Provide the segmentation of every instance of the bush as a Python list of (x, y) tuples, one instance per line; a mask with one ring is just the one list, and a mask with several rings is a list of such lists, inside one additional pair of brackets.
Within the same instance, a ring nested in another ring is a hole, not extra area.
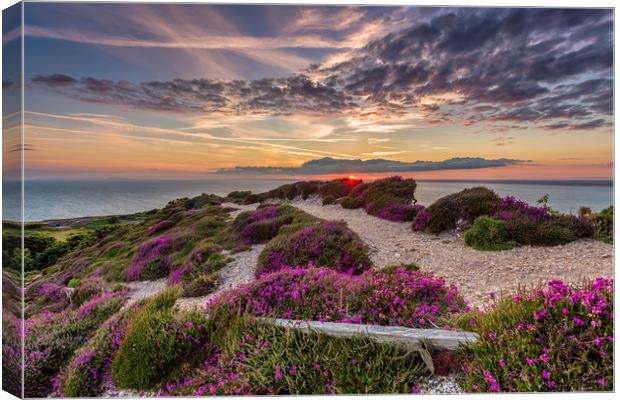
[(211, 350), (208, 343), (209, 332), (206, 328), (208, 321), (197, 314), (174, 313), (172, 307), (179, 293), (172, 290), (168, 290), (158, 296), (144, 307), (131, 323), (112, 364), (112, 371), (115, 382), (119, 387), (138, 390), (151, 388), (161, 382), (173, 379), (176, 375), (184, 372), (180, 365), (192, 365), (208, 356)]
[(475, 219), (473, 226), (465, 232), (464, 239), (465, 244), (478, 250), (506, 250), (514, 247), (514, 243), (510, 241), (509, 233), (505, 221), (485, 216), (481, 216)]
[(346, 196), (340, 200), (340, 204), (342, 208), (349, 209), (353, 209), (360, 208), (362, 205), (360, 201), (359, 201), (357, 197), (350, 196)]
[(485, 215), (493, 215), (496, 211), (499, 198), (493, 191), (483, 187), (467, 188), (460, 192), (448, 195), (439, 199), (429, 206), (427, 210), (433, 217), (424, 229), (430, 233), (436, 233), (457, 228), (457, 223), (461, 220), (467, 223), (471, 224), (477, 217)]
[(457, 325), (463, 329), (474, 330), (480, 335), (480, 339), (464, 348), (461, 355), (464, 362), (465, 379), (462, 385), (467, 391), (524, 392), (556, 391), (563, 392), (613, 390), (613, 281), (600, 278), (593, 283), (582, 288), (570, 287), (560, 281), (550, 281), (545, 289), (526, 292), (521, 291), (512, 297), (503, 297), (484, 313), (471, 313), (459, 318)]
[(382, 219), (399, 222), (406, 221), (412, 221), (417, 213), (417, 209), (410, 203), (392, 194), (384, 194), (376, 200), (366, 204), (365, 209), (367, 213)]
[(138, 247), (137, 252), (132, 260), (127, 272), (127, 276), (128, 280), (146, 280), (162, 278), (168, 275), (172, 266), (172, 261), (169, 255), (173, 252), (177, 238), (170, 235), (163, 235), (143, 243)]
[[(127, 331), (127, 327), (135, 315), (142, 308), (142, 303), (136, 303), (123, 313), (118, 314), (104, 323), (95, 337), (92, 346), (88, 346), (79, 352), (59, 376), (55, 384), (58, 397), (97, 397), (102, 394), (106, 386), (111, 386), (108, 378), (111, 372), (111, 364)], [(112, 386), (106, 389), (113, 389)]]
[(361, 336), (350, 338), (338, 338), (316, 333), (306, 333), (246, 319), (238, 319), (224, 329), (230, 350), (209, 362), (208, 366), (192, 376), (167, 385), (167, 389), (158, 394), (180, 396), (236, 395), (349, 394), (411, 393), (429, 372), (418, 351), (403, 346), (378, 343)]
[(169, 282), (170, 285), (181, 284), (184, 291), (184, 296), (191, 297), (195, 297), (204, 296), (214, 291), (218, 285), (218, 271), (225, 267), (229, 260), (224, 256), (218, 253), (213, 253), (203, 262), (199, 263), (188, 261), (170, 275)]
[(531, 219), (524, 215), (521, 215), (514, 218), (511, 218), (506, 221), (506, 225), (508, 232), (510, 238), (520, 244), (525, 245), (532, 245), (536, 243), (536, 235), (537, 227)]
[(315, 218), (288, 205), (276, 206), (270, 205), (266, 205), (252, 212), (246, 212), (239, 214), (233, 223), (233, 229), (238, 232), (245, 244), (250, 244), (263, 243), (277, 236), (283, 227), (289, 225), (305, 224), (316, 221)]
[(72, 356), (74, 351), (86, 342), (106, 319), (119, 310), (126, 300), (126, 293), (108, 293), (92, 300), (77, 310), (67, 310), (60, 313), (45, 312), (25, 321), (26, 336), (25, 341), (24, 373), (25, 395), (29, 397), (46, 397), (52, 390), (52, 379)]
[(320, 267), (325, 266), (343, 272), (358, 274), (371, 267), (372, 263), (368, 255), (368, 249), (360, 238), (353, 232), (349, 230), (344, 222), (322, 221), (291, 233), (282, 235), (268, 243), (259, 256), (256, 276), (266, 273), (276, 271), (284, 265), (295, 266), (304, 266), (310, 263)]
[(571, 229), (573, 223), (561, 217), (551, 219), (540, 222), (536, 226), (536, 230), (534, 236), (534, 241), (533, 245), (542, 246), (552, 246), (564, 244), (571, 242), (580, 238)]
[(371, 269), (358, 276), (337, 272), (327, 268), (297, 268), (283, 267), (277, 272), (263, 275), (256, 281), (235, 290), (222, 293), (211, 304), (212, 310), (223, 308), (231, 312), (246, 312), (256, 316), (278, 318), (373, 324), (378, 325), (394, 325), (414, 327), (428, 327), (454, 313), (468, 309), (455, 286), (446, 286), (444, 280), (436, 277), (431, 273), (415, 272), (412, 268), (398, 267), (384, 272)]
[(330, 205), (335, 203), (336, 201), (335, 197), (332, 195), (328, 195), (324, 197), (322, 201), (322, 205)]

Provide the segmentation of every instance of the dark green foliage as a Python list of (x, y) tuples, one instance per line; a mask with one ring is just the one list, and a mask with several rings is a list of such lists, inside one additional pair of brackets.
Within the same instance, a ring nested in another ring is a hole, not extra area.
[(340, 202), (340, 204), (343, 208), (348, 209), (354, 209), (359, 208), (363, 205), (362, 204), (358, 199), (359, 198), (351, 196), (347, 196), (343, 198), (342, 198)]
[(564, 244), (576, 240), (576, 238), (568, 227), (557, 219), (553, 219), (551, 220), (543, 221), (536, 225), (536, 231), (534, 237), (534, 244), (540, 246), (552, 246)]
[[(25, 271), (42, 269), (51, 264), (42, 265), (36, 260), (50, 248), (54, 247), (57, 242), (53, 237), (40, 234), (28, 234), (24, 236), (24, 248), (28, 250), (28, 257), (32, 260), (25, 264)], [(11, 268), (15, 270), (21, 270), (21, 235), (17, 232), (4, 232), (2, 237), (3, 259), (3, 266), (6, 268)]]
[(506, 250), (514, 247), (514, 243), (510, 241), (509, 233), (505, 221), (486, 216), (481, 216), (475, 219), (473, 224), (465, 233), (464, 238), (465, 244), (479, 250)]
[(179, 293), (174, 290), (169, 290), (157, 296), (141, 310), (129, 327), (120, 347), (118, 354), (112, 364), (112, 371), (115, 382), (120, 388), (141, 389), (149, 389), (162, 382), (170, 380), (185, 372), (182, 365), (192, 365), (208, 356), (210, 351), (208, 344), (208, 333), (205, 327), (208, 323), (206, 317), (196, 314), (175, 313), (172, 307)]
[(336, 201), (335, 197), (331, 195), (330, 195), (323, 197), (322, 205), (330, 205), (335, 203)]
[(439, 233), (446, 230), (456, 229), (459, 219), (471, 224), (478, 217), (484, 215), (491, 215), (495, 212), (497, 205), (498, 197), (495, 192), (483, 187), (467, 188), (460, 192), (448, 195), (441, 198), (436, 201), (426, 209), (433, 215), (432, 221), (428, 225), (426, 229), (428, 233)]
[(532, 245), (536, 242), (536, 238), (537, 226), (527, 216), (523, 215), (508, 220), (506, 224), (510, 238), (520, 244), (527, 245)]

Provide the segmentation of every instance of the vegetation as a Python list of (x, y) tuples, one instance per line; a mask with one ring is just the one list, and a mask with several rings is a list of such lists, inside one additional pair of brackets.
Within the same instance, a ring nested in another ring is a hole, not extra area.
[(25, 321), (25, 342), (24, 371), (26, 383), (25, 396), (30, 397), (45, 397), (52, 390), (52, 379), (71, 357), (74, 351), (87, 341), (107, 318), (120, 309), (126, 298), (123, 293), (109, 293), (93, 299), (76, 310), (67, 309), (59, 313), (46, 312), (35, 316)]
[(479, 250), (506, 250), (514, 247), (514, 243), (510, 241), (509, 233), (505, 221), (486, 216), (479, 216), (474, 222), (471, 228), (466, 231), (464, 237), (465, 244)]
[(283, 267), (279, 271), (263, 275), (256, 281), (238, 290), (223, 293), (214, 303), (213, 307), (223, 307), (233, 313), (241, 311), (257, 316), (265, 317), (388, 325), (423, 327), (438, 323), (447, 316), (468, 309), (456, 287), (446, 285), (443, 279), (421, 272), (409, 267), (396, 267), (386, 272), (371, 269), (358, 276), (338, 272), (328, 268), (297, 268)]
[(195, 314), (176, 313), (171, 309), (179, 293), (172, 288), (156, 297), (141, 309), (128, 328), (112, 364), (112, 371), (114, 379), (118, 386), (122, 388), (141, 389), (150, 388), (165, 380), (172, 379), (177, 374), (184, 373), (183, 368), (176, 368), (181, 364), (191, 365), (209, 355), (208, 331), (205, 329), (206, 317)]
[(372, 263), (368, 255), (368, 249), (358, 235), (348, 229), (345, 222), (322, 221), (296, 230), (288, 229), (269, 242), (259, 257), (256, 275), (277, 271), (284, 265), (293, 266), (300, 266), (313, 265), (321, 267), (329, 267), (341, 272), (352, 274), (359, 274), (371, 267)]
[(462, 328), (478, 332), (481, 338), (477, 343), (469, 345), (462, 350), (464, 378), (463, 386), (469, 391), (495, 392), (586, 391), (613, 390), (613, 281), (600, 278), (582, 288), (569, 286), (559, 281), (551, 281), (545, 288), (531, 292), (519, 292), (513, 296), (500, 298), (493, 307), (484, 312), (473, 312), (460, 317), (456, 324)]
[(473, 187), (475, 188), (464, 189), (463, 191), (445, 196), (439, 199), (429, 206), (426, 210), (432, 217), (425, 225), (423, 229), (427, 232), (436, 234), (448, 230), (455, 229), (460, 224), (467, 225), (472, 223), (477, 217), (485, 215), (493, 215), (497, 208), (498, 196), (492, 191), (483, 187)]
[[(542, 289), (500, 298), (490, 309), (471, 311), (455, 286), (447, 285), (442, 278), (419, 270), (415, 264), (390, 265), (380, 270), (373, 268), (366, 244), (342, 222), (323, 221), (290, 206), (269, 201), (318, 195), (325, 204), (339, 204), (345, 208), (362, 208), (368, 213), (391, 221), (410, 221), (415, 231), (434, 232), (456, 228), (465, 229), (465, 244), (481, 250), (502, 250), (517, 245), (557, 245), (588, 236), (611, 242), (613, 235), (613, 207), (597, 213), (583, 208), (577, 216), (559, 214), (549, 209), (545, 201), (536, 207), (510, 197), (501, 198), (486, 188), (469, 189), (444, 197), (427, 208), (415, 204), (415, 181), (394, 177), (367, 183), (350, 179), (294, 183), (260, 195), (234, 191), (224, 198), (208, 194), (172, 201), (164, 208), (132, 215), (45, 222), (27, 225), (26, 272), (26, 396), (99, 396), (122, 387), (165, 395), (316, 394), (413, 393), (429, 372), (423, 361), (428, 354), (396, 345), (375, 343), (364, 337), (345, 339), (291, 330), (269, 324), (269, 317), (426, 328), (435, 327), (475, 330), (482, 339), (460, 350), (458, 357), (451, 353), (435, 354), (435, 371), (442, 374), (462, 365), (462, 386), (469, 391), (555, 391), (612, 390), (613, 342), (613, 281), (601, 279), (579, 289), (554, 280)], [(3, 369), (3, 386), (20, 393), (8, 380), (17, 379), (21, 357), (18, 336), (20, 326), (19, 251), (14, 236), (19, 228), (10, 224), (3, 237), (9, 244), (2, 256), (11, 263), (3, 275)], [(258, 260), (257, 281), (220, 293), (201, 311), (187, 313), (172, 307), (179, 296), (204, 296), (217, 290), (219, 272), (231, 261), (228, 254), (244, 250), (257, 243), (266, 244)], [(126, 281), (167, 278), (170, 288), (156, 297), (124, 307), (128, 297)], [(230, 201), (241, 203), (264, 201), (256, 210), (230, 218), (231, 210), (221, 204)]]

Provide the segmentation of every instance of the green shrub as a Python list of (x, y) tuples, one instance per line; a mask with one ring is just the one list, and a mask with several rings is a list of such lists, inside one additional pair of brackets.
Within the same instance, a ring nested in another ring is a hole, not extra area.
[(491, 215), (495, 212), (499, 198), (495, 192), (483, 187), (467, 188), (460, 192), (448, 195), (439, 199), (426, 209), (434, 216), (425, 230), (430, 233), (439, 233), (446, 230), (456, 229), (459, 219), (471, 224), (477, 217), (485, 215)]
[(479, 250), (506, 250), (514, 247), (514, 243), (510, 241), (509, 233), (505, 221), (486, 216), (479, 216), (474, 222), (472, 226), (465, 233), (464, 238), (465, 244)]
[(331, 195), (328, 195), (323, 198), (322, 205), (330, 205), (335, 203), (336, 201), (335, 197)]
[(114, 381), (119, 387), (138, 390), (152, 388), (162, 382), (172, 379), (177, 375), (186, 372), (181, 365), (192, 365), (208, 356), (211, 350), (207, 341), (209, 334), (206, 328), (208, 322), (206, 317), (194, 314), (175, 313), (172, 307), (179, 291), (171, 289), (159, 295), (142, 309), (130, 326), (120, 346), (119, 352), (112, 364), (112, 370)]
[(580, 288), (570, 287), (559, 281), (551, 281), (544, 289), (532, 291), (521, 291), (511, 297), (502, 297), (485, 312), (472, 312), (459, 318), (456, 325), (462, 329), (477, 332), (480, 336), (478, 341), (462, 348), (461, 355), (465, 374), (462, 386), (465, 390), (476, 392), (534, 392), (549, 391), (568, 392), (613, 391), (613, 281), (600, 278), (594, 282)]
[(526, 216), (525, 215), (512, 218), (506, 221), (506, 225), (510, 238), (520, 244), (527, 245), (534, 245), (536, 241), (536, 232), (537, 230), (536, 225)]

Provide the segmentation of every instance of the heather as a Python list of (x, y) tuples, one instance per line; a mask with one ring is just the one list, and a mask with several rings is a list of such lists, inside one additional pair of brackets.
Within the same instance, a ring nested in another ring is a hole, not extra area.
[(269, 242), (259, 257), (256, 275), (277, 271), (283, 265), (305, 265), (312, 263), (320, 267), (327, 267), (351, 274), (359, 274), (371, 267), (372, 263), (368, 255), (368, 249), (359, 236), (347, 228), (344, 222), (322, 221), (289, 233), (285, 232)]
[(520, 291), (513, 295), (500, 297), (487, 311), (467, 313), (459, 318), (458, 325), (462, 328), (479, 333), (481, 340), (462, 349), (464, 378), (463, 385), (468, 391), (476, 392), (605, 391), (613, 390), (613, 280), (599, 278), (592, 282), (578, 287), (555, 280), (550, 282), (542, 289), (531, 291)]
[(143, 304), (137, 303), (123, 313), (118, 314), (105, 322), (99, 330), (92, 345), (81, 349), (63, 371), (54, 381), (56, 395), (66, 397), (93, 397), (100, 396), (104, 389), (114, 387), (111, 375), (111, 364), (118, 351), (126, 332), (128, 324)]
[(169, 281), (170, 286), (178, 284), (183, 288), (184, 295), (188, 297), (195, 297), (207, 295), (216, 289), (218, 285), (218, 273), (229, 261), (226, 257), (215, 251), (205, 259), (201, 257), (197, 260), (193, 258), (189, 260), (176, 270), (170, 274)]
[(456, 229), (461, 224), (471, 224), (478, 217), (484, 215), (492, 215), (497, 209), (498, 196), (492, 191), (483, 187), (469, 188), (457, 193), (450, 194), (439, 199), (425, 209), (431, 216), (430, 220), (426, 223), (423, 229), (427, 232), (436, 234), (447, 230)]
[(248, 284), (230, 292), (225, 292), (212, 302), (213, 307), (223, 307), (233, 312), (240, 311), (259, 316), (291, 319), (362, 323), (381, 325), (394, 325), (416, 327), (429, 327), (453, 313), (467, 310), (467, 306), (460, 296), (456, 287), (446, 285), (443, 279), (428, 273), (423, 273), (407, 267), (397, 267), (386, 272), (371, 269), (358, 276), (338, 272), (328, 268), (299, 268), (283, 267), (277, 272), (263, 275), (255, 282)]
[(24, 366), (26, 393), (26, 397), (45, 397), (52, 390), (52, 379), (72, 356), (73, 352), (88, 340), (105, 320), (114, 313), (118, 311), (127, 298), (124, 293), (113, 293), (94, 298), (90, 302), (75, 310), (69, 309), (59, 313), (46, 312), (36, 315), (25, 321), (25, 362)]
[(347, 338), (336, 338), (314, 333), (309, 334), (274, 326), (244, 317), (237, 317), (219, 313), (216, 323), (224, 334), (217, 338), (219, 352), (205, 361), (187, 376), (164, 385), (159, 395), (205, 396), (210, 395), (267, 395), (411, 393), (429, 373), (418, 351), (397, 345), (377, 343), (363, 337)]

